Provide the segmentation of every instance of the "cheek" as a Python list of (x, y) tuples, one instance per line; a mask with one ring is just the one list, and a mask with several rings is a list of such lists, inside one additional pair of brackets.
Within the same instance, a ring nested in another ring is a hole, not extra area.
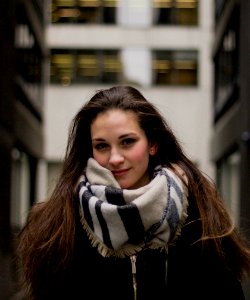
[(137, 146), (133, 151), (133, 153), (131, 153), (131, 159), (135, 160), (133, 161), (142, 162), (148, 162), (149, 156), (149, 151), (147, 146), (143, 144), (139, 145), (138, 144), (138, 148)]
[(100, 165), (104, 167), (107, 163), (107, 160), (105, 155), (103, 154), (98, 153), (94, 151), (93, 152), (93, 157)]

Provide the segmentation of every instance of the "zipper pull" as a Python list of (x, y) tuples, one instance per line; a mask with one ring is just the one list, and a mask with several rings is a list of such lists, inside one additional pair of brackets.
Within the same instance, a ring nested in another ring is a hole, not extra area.
[(136, 273), (136, 257), (137, 259), (136, 255), (131, 255), (133, 256), (130, 256), (132, 270), (133, 282), (134, 298), (134, 300), (138, 299), (137, 298), (137, 288)]

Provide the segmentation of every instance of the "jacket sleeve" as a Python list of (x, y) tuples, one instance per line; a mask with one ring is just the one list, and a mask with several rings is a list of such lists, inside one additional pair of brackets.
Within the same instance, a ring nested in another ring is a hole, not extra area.
[[(188, 212), (189, 216), (186, 221), (179, 238), (173, 245), (169, 247), (166, 282), (168, 299), (205, 300), (229, 299), (236, 300), (243, 300), (245, 299), (242, 287), (240, 282), (237, 278), (218, 257), (211, 247), (203, 248), (200, 242), (197, 241), (201, 235), (201, 225), (198, 217), (194, 217), (198, 215), (195, 207), (191, 205)], [(231, 249), (225, 247), (225, 251), (230, 253)]]

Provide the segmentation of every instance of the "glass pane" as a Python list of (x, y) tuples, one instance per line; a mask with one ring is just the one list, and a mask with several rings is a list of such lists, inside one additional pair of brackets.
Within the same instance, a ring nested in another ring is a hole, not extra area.
[(215, 77), (214, 81), (215, 91), (214, 97), (215, 105), (214, 104), (215, 112), (215, 122), (238, 100), (239, 86), (239, 38), (240, 14), (239, 10), (235, 10), (232, 16), (227, 29), (223, 37), (221, 44), (215, 57)]
[(102, 74), (103, 78), (102, 77), (103, 82), (107, 83), (108, 82), (117, 83), (119, 80), (119, 76), (120, 76), (122, 72), (122, 68), (120, 59), (118, 55), (118, 51), (107, 50), (103, 52), (102, 61), (102, 70), (103, 70)]
[(76, 69), (77, 77), (77, 82), (90, 82), (88, 83), (95, 82), (99, 82), (100, 80), (100, 72), (99, 61), (98, 52), (93, 50), (85, 50), (87, 51), (82, 50), (84, 51), (79, 51), (77, 57), (77, 66), (76, 64), (77, 71)]
[(97, 23), (99, 19), (100, 8), (101, 6), (101, 1), (95, 0), (79, 0), (78, 3), (79, 10), (80, 12), (78, 20), (78, 23)]
[(153, 57), (154, 55), (153, 62), (153, 81), (155, 84), (176, 85), (189, 86), (193, 85), (197, 85), (197, 73), (198, 65), (197, 60), (198, 60), (196, 51), (168, 51), (160, 50), (154, 52)]
[(51, 61), (51, 70), (50, 68), (51, 82), (54, 83), (60, 83), (64, 85), (70, 85), (74, 78), (74, 57), (72, 53), (68, 52), (61, 52), (55, 53), (57, 52), (52, 51), (51, 58), (50, 63)]
[(179, 25), (197, 25), (198, 21), (198, 0), (153, 0), (154, 20), (154, 24)]
[(51, 7), (51, 22), (54, 23), (73, 23), (79, 15), (79, 11), (76, 6), (76, 1), (74, 0), (52, 0)]
[(14, 148), (12, 151), (12, 175), (11, 198), (11, 225), (15, 228), (19, 228), (23, 226), (26, 220), (27, 215), (30, 208), (30, 190), (31, 188), (29, 159), (27, 154), (18, 150)]
[(237, 224), (239, 221), (239, 212), (240, 190), (240, 167), (241, 159), (240, 154), (238, 150), (237, 150), (231, 154), (218, 163), (217, 170), (217, 179), (219, 188), (224, 200), (226, 205), (231, 212), (234, 219)]
[(16, 24), (15, 33), (16, 59), (16, 66), (18, 73), (18, 80), (28, 97), (33, 101), (40, 106), (42, 101), (42, 91), (41, 87), (42, 79), (42, 72), (43, 68), (42, 61), (42, 55), (37, 44), (37, 42), (28, 24), (24, 24), (29, 21), (25, 19), (25, 16), (22, 16), (22, 24)]
[(117, 1), (113, 0), (68, 0), (52, 0), (51, 7), (51, 22), (54, 23), (111, 23), (111, 24), (115, 23), (116, 17), (116, 11)]
[(198, 21), (198, 18), (197, 9), (187, 8), (180, 8), (175, 10), (175, 14), (176, 24), (181, 25), (197, 25)]
[(68, 85), (72, 83), (85, 83), (110, 82), (115, 83), (119, 81), (122, 73), (122, 65), (120, 59), (118, 50), (99, 50), (95, 49), (83, 50), (65, 50), (53, 49), (51, 52), (51, 64), (50, 75), (52, 83), (60, 83), (64, 85)]

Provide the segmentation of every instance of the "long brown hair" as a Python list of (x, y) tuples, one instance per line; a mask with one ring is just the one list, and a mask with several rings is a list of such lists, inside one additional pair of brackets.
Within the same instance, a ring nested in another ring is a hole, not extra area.
[(185, 172), (188, 178), (188, 185), (190, 201), (195, 201), (198, 208), (202, 227), (202, 234), (200, 238), (205, 247), (208, 240), (210, 245), (223, 260), (224, 254), (221, 241), (226, 235), (234, 249), (237, 266), (233, 271), (240, 280), (249, 271), (250, 257), (247, 245), (234, 226), (227, 211), (213, 182), (206, 177), (184, 153), (174, 134), (162, 116), (153, 104), (147, 101), (137, 89), (127, 86), (116, 86), (109, 89), (99, 91), (81, 108), (73, 120), (71, 125), (63, 168), (57, 184), (48, 201), (34, 206), (23, 229), (20, 234), (18, 251), (24, 276), (24, 281), (27, 289), (32, 284), (34, 289), (35, 283), (39, 276), (45, 276), (44, 271), (53, 265), (53, 271), (62, 274), (66, 271), (73, 254), (75, 231), (75, 196), (75, 188), (79, 177), (85, 168), (88, 158), (92, 156), (92, 148), (90, 132), (90, 126), (99, 113), (115, 108), (132, 111), (137, 115), (140, 126), (144, 130), (149, 141), (157, 143), (158, 147), (157, 153), (150, 162), (150, 169), (159, 164), (169, 166), (173, 163), (178, 164)]

